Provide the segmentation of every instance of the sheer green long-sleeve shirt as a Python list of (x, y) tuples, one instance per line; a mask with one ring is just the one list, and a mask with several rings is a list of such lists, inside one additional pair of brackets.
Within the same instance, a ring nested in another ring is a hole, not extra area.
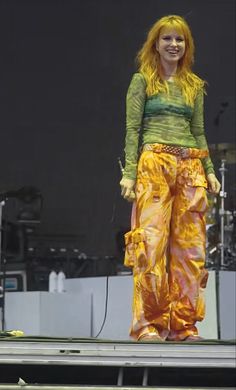
[[(168, 81), (169, 93), (159, 93), (148, 97), (146, 94), (146, 83), (142, 73), (135, 73), (132, 79), (128, 90), (126, 102), (126, 128), (125, 151), (125, 167), (123, 177), (131, 179), (136, 179), (137, 164), (138, 158), (139, 140), (140, 132), (142, 135), (142, 145), (156, 143), (203, 149), (208, 149), (204, 128), (204, 120), (203, 109), (204, 103), (203, 94), (203, 90), (199, 90), (194, 103), (193, 107), (186, 104), (180, 89), (175, 82)], [(214, 173), (214, 168), (210, 156), (201, 160), (206, 174)]]

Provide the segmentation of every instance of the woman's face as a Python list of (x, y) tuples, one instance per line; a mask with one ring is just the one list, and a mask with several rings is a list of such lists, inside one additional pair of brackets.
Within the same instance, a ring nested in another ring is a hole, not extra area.
[(184, 35), (180, 33), (174, 29), (168, 28), (163, 28), (161, 31), (160, 35), (156, 43), (156, 48), (159, 53), (162, 62), (171, 64), (176, 63), (182, 58), (185, 52), (185, 40)]

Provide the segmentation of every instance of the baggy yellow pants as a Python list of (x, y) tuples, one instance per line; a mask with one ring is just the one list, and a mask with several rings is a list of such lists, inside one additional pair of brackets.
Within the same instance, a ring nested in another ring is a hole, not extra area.
[(190, 335), (197, 335), (198, 333), (195, 323), (204, 319), (205, 308), (203, 292), (207, 282), (208, 272), (204, 267), (205, 261), (205, 243), (206, 239), (205, 218), (208, 203), (206, 192), (207, 183), (200, 158), (180, 159), (174, 155), (166, 153), (156, 153), (152, 151), (144, 151), (141, 155), (139, 161), (136, 188), (136, 200), (133, 204), (131, 222), (131, 231), (125, 235), (126, 248), (125, 257), (125, 265), (133, 268), (134, 283), (133, 304), (133, 316), (130, 334), (134, 339), (138, 339), (143, 335), (147, 333), (157, 334), (164, 339), (173, 340), (182, 340)]

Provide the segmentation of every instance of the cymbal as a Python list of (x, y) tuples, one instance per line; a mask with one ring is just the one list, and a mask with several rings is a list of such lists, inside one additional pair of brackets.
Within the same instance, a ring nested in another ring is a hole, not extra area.
[(211, 144), (209, 145), (210, 155), (214, 158), (222, 160), (225, 159), (227, 164), (232, 164), (236, 163), (236, 145), (233, 143), (220, 143), (218, 144)]

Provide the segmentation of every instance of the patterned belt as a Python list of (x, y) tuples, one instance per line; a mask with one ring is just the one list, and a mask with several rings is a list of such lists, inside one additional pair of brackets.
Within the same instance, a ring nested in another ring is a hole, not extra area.
[(161, 144), (154, 143), (156, 144), (146, 144), (144, 145), (142, 150), (145, 151), (152, 151), (156, 153), (167, 153), (172, 154), (182, 159), (193, 158), (203, 158), (208, 156), (209, 154), (208, 150), (193, 148), (188, 148), (184, 147)]

